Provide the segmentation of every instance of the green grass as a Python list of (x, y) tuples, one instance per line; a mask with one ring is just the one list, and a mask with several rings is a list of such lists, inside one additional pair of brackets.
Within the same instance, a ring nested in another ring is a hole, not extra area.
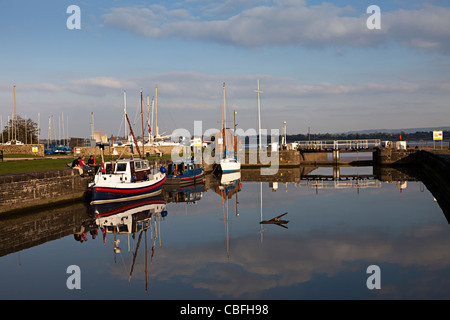
[[(63, 157), (65, 158), (53, 159), (39, 158), (31, 160), (26, 160), (8, 161), (0, 162), (0, 175), (20, 173), (26, 172), (45, 171), (52, 170), (67, 169), (67, 163), (71, 163), (77, 157)], [(165, 155), (161, 158), (153, 156), (146, 158), (151, 161), (157, 159), (170, 159), (170, 154)], [(101, 164), (101, 156), (96, 157), (96, 162), (98, 165)], [(111, 156), (104, 156), (105, 162), (111, 161)], [(85, 157), (86, 164), (89, 158), (90, 157)], [(117, 156), (113, 158), (117, 161)]]
[(67, 163), (73, 160), (65, 158), (67, 159), (46, 159), (26, 160), (10, 161), (0, 162), (0, 175), (28, 172), (40, 171), (55, 170), (68, 168), (66, 164)]

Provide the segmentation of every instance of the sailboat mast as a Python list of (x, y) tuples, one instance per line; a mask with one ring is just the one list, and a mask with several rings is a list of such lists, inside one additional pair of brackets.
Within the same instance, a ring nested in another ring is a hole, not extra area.
[(223, 84), (223, 95), (222, 114), (222, 119), (223, 141), (224, 155), (226, 158), (226, 111), (225, 92), (225, 81)]
[(262, 91), (260, 91), (259, 84), (259, 78), (257, 81), (257, 90), (254, 92), (257, 92), (258, 111), (258, 119), (259, 143), (259, 150), (261, 150), (262, 149), (261, 144), (262, 143), (261, 136), (261, 123), (260, 106), (260, 93), (262, 93)]
[(16, 88), (15, 84), (13, 87), (14, 99), (14, 118), (13, 122), (14, 136), (14, 141), (18, 140), (17, 139), (17, 123), (16, 106), (16, 105), (15, 86)]
[[(126, 108), (126, 91), (124, 91), (124, 117), (127, 113)], [(127, 127), (125, 123), (124, 130), (125, 140), (126, 138), (128, 142), (128, 140)]]
[(155, 88), (155, 138), (158, 139), (159, 134), (158, 121), (157, 123), (158, 118), (157, 111), (157, 89), (158, 89), (156, 85)]
[[(153, 97), (152, 99), (152, 103), (151, 120), (151, 127), (149, 127), (154, 129), (152, 130), (156, 129), (154, 127), (154, 115), (155, 101)], [(153, 137), (153, 133), (151, 133), (150, 137), (151, 139), (152, 144), (154, 140)]]
[(141, 113), (142, 131), (142, 137), (143, 149), (142, 156), (143, 160), (145, 156), (145, 145), (144, 147), (145, 142), (144, 129), (143, 112), (143, 97), (142, 88), (141, 91)]
[(147, 129), (149, 136), (149, 144), (151, 141), (151, 131), (149, 130), (150, 126), (150, 106), (149, 97), (147, 94), (147, 124), (149, 128), (147, 128)]

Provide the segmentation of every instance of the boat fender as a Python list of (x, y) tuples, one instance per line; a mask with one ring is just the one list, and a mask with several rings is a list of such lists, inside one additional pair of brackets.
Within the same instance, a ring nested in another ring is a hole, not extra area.
[(167, 212), (166, 210), (165, 210), (161, 212), (161, 216), (164, 217), (166, 217), (168, 213)]
[(163, 165), (160, 169), (161, 173), (166, 173), (166, 169)]
[(148, 176), (146, 172), (144, 175), (144, 180), (147, 181), (148, 181)]
[(131, 182), (135, 182), (135, 175), (134, 173), (131, 177)]

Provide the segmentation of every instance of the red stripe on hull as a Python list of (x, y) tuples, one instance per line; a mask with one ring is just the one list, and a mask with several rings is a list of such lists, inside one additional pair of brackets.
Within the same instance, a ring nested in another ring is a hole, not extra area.
[(204, 173), (200, 174), (196, 176), (191, 177), (181, 178), (178, 180), (187, 180), (196, 178), (204, 175)]
[(157, 183), (148, 187), (137, 188), (131, 189), (116, 188), (100, 187), (94, 187), (96, 191), (102, 192), (117, 193), (122, 193), (126, 194), (139, 193), (146, 192), (159, 187), (165, 182), (166, 178), (165, 176), (164, 179)]
[(126, 210), (129, 210), (134, 208), (137, 207), (150, 204), (166, 204), (167, 202), (163, 200), (154, 200), (150, 201), (145, 201), (135, 204), (133, 204), (121, 207), (115, 210), (110, 211), (105, 213), (95, 215), (97, 216), (95, 217), (102, 217), (111, 215), (122, 212)]

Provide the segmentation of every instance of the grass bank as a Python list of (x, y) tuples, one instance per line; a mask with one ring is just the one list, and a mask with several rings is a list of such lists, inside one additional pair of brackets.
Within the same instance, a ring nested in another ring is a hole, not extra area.
[[(68, 168), (66, 163), (71, 163), (76, 157), (69, 157), (65, 156), (60, 158), (52, 156), (52, 158), (38, 157), (34, 159), (25, 159), (21, 160), (9, 161), (0, 162), (0, 175), (40, 171), (57, 170), (64, 169)], [(170, 159), (170, 153), (169, 155), (165, 155), (161, 158), (153, 156), (146, 158), (151, 161), (157, 159)], [(101, 164), (101, 157), (96, 157), (97, 164)], [(108, 156), (106, 156), (104, 161), (109, 161), (112, 159)], [(13, 156), (8, 157), (10, 158), (22, 158), (18, 155)], [(88, 158), (86, 156), (85, 161), (87, 162)]]
[(68, 168), (66, 164), (73, 160), (66, 158), (61, 159), (46, 159), (24, 160), (10, 161), (0, 162), (0, 175), (19, 173), (27, 172), (42, 171), (63, 169)]

